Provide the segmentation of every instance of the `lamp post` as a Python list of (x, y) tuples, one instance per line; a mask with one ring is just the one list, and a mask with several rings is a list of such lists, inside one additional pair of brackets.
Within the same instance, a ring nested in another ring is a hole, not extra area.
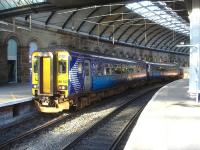
[[(196, 74), (196, 78), (195, 83), (196, 81), (196, 92), (195, 90), (196, 96), (196, 103), (198, 103), (199, 95), (199, 70), (200, 72), (199, 67), (199, 56), (198, 56), (197, 57), (196, 62), (196, 66), (195, 70)], [(199, 48), (200, 44), (197, 44), (193, 45), (177, 45), (177, 47), (189, 47), (194, 48), (193, 51), (189, 52), (191, 53), (193, 52), (197, 52), (198, 55), (199, 55), (198, 52), (199, 52)], [(190, 81), (192, 77), (192, 74), (190, 70), (191, 75), (190, 73)], [(189, 92), (191, 94), (190, 92), (193, 92), (191, 91), (190, 90), (189, 88)], [(191, 59), (190, 61), (192, 61)]]

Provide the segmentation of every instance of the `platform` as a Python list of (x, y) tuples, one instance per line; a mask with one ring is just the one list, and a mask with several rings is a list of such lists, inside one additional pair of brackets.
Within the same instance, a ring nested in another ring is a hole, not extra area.
[(3, 107), (25, 102), (30, 101), (32, 100), (31, 89), (31, 85), (29, 84), (9, 84), (1, 86), (0, 87), (0, 107)]
[(187, 93), (189, 81), (186, 79), (181, 79), (183, 80), (178, 80), (171, 83), (165, 86), (158, 91), (151, 100), (145, 108), (141, 115), (126, 144), (125, 150), (195, 150), (200, 149), (200, 103), (196, 103), (195, 99), (191, 99)]

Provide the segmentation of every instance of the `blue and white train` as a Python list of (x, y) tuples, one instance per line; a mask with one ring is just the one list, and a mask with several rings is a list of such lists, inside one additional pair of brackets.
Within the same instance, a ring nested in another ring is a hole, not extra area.
[(97, 101), (105, 97), (120, 93), (130, 87), (133, 87), (147, 83), (147, 82), (158, 81), (169, 79), (175, 79), (181, 76), (181, 70), (177, 65), (173, 64), (165, 64), (140, 61), (103, 56), (99, 55), (89, 52), (84, 52), (74, 51), (63, 49), (55, 49), (53, 50), (37, 51), (32, 54), (32, 93), (35, 98), (35, 103), (37, 107), (40, 112), (54, 113), (69, 109), (73, 107), (79, 109), (89, 105), (95, 101)]

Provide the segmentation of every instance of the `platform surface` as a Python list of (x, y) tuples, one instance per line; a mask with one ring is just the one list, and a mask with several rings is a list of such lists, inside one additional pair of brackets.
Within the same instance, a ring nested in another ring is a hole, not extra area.
[(181, 79), (183, 80), (178, 80), (171, 83), (160, 89), (154, 96), (145, 108), (141, 115), (126, 144), (125, 150), (200, 150), (200, 103), (196, 103), (195, 100), (190, 98), (187, 92), (188, 90), (188, 79)]
[(3, 107), (12, 105), (25, 102), (27, 101), (31, 101), (32, 100), (31, 89), (31, 85), (29, 84), (6, 84), (8, 85), (4, 85), (0, 86), (0, 107)]

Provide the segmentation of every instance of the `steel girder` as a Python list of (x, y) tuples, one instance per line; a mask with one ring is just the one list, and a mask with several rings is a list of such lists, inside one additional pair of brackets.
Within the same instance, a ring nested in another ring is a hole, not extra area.
[[(107, 26), (106, 26), (100, 34), (100, 36), (101, 38), (103, 34), (107, 31), (110, 26), (114, 24), (114, 22), (112, 22)], [(121, 18), (120, 14), (119, 16), (117, 16), (115, 20), (119, 20), (117, 19)], [(121, 23), (123, 24), (120, 24), (117, 28), (119, 27), (120, 28), (125, 24)], [(129, 20), (124, 20), (126, 21), (122, 21), (126, 23), (127, 22), (129, 22)], [(125, 13), (127, 13), (131, 12), (129, 11), (127, 12)], [(113, 32), (115, 32), (115, 28), (114, 31)], [(114, 33), (111, 34), (113, 35)], [(110, 37), (109, 38), (110, 40)]]
[[(101, 33), (99, 35), (101, 38), (103, 35), (107, 30), (110, 26), (114, 24), (114, 22), (110, 22), (112, 23), (109, 23), (109, 25), (105, 27)], [(117, 20), (122, 17), (120, 15), (116, 17), (115, 20)], [(127, 22), (126, 20), (125, 22)], [(120, 26), (120, 25), (119, 24), (119, 26)], [(114, 31), (113, 30), (113, 32), (114, 32)]]
[[(85, 18), (88, 18), (92, 16), (94, 14), (102, 8), (100, 7), (96, 8)], [(76, 31), (79, 32), (82, 27), (85, 23), (84, 19), (78, 27)]]
[[(155, 35), (153, 34), (157, 31), (161, 30), (163, 28), (159, 28), (158, 26), (151, 25), (147, 30), (147, 31), (155, 27), (156, 28), (151, 31), (152, 32), (147, 33), (149, 39), (150, 39), (151, 39), (151, 37)], [(139, 45), (141, 45), (145, 39), (145, 37), (142, 37), (144, 38), (140, 41)], [(146, 45), (150, 42), (149, 41), (148, 39), (147, 43), (145, 43), (145, 46), (148, 46)], [(152, 36), (150, 36), (151, 34)]]
[(162, 43), (164, 44), (160, 45), (159, 44), (156, 46), (161, 47), (162, 46), (161, 50), (165, 45), (166, 47), (166, 44), (167, 44), (168, 47), (168, 44), (166, 43), (169, 43), (167, 42), (165, 43), (163, 42), (167, 39), (172, 39), (173, 35), (173, 34), (170, 30), (168, 33), (163, 35), (160, 39), (160, 43)]
[(167, 33), (169, 34), (164, 35), (161, 41), (163, 44), (164, 45), (159, 45), (159, 47), (157, 47), (163, 49), (163, 47), (165, 47), (168, 42), (165, 42), (173, 37), (170, 36), (174, 34), (171, 32)]
[[(137, 35), (135, 39), (131, 42), (132, 44), (136, 42), (139, 36), (140, 37), (143, 33), (142, 31), (141, 33)], [(135, 30), (134, 33), (135, 33), (139, 31), (141, 30), (139, 29), (142, 29), (144, 25), (142, 25), (142, 26)]]
[[(155, 46), (154, 47), (157, 47), (158, 45), (156, 45), (154, 46), (154, 44), (157, 42), (157, 40), (164, 36), (162, 36), (169, 32), (168, 30), (165, 30), (165, 31), (159, 33), (159, 35), (152, 38), (148, 43), (149, 44), (150, 42), (152, 42), (151, 47)], [(153, 42), (152, 41), (153, 41)]]
[[(176, 45), (182, 41), (187, 39), (185, 38), (187, 37), (183, 37), (179, 36), (175, 42), (170, 42), (171, 47), (170, 45), (169, 48), (170, 49), (171, 49), (175, 51), (176, 47), (177, 49)], [(186, 48), (184, 47), (182, 48), (180, 49), (182, 49)], [(174, 43), (174, 44), (173, 45), (173, 43)]]
[(28, 5), (17, 7), (12, 8), (3, 10), (0, 11), (0, 19), (3, 19), (15, 16), (23, 15), (27, 15), (28, 13), (28, 15), (32, 13), (38, 13), (38, 12), (53, 11), (59, 9), (55, 7), (55, 6), (45, 2), (44, 3), (34, 4)]
[(120, 41), (121, 37), (132, 27), (131, 25), (127, 27), (120, 35), (117, 40), (118, 41)]
[[(118, 26), (109, 37), (109, 40), (121, 27), (125, 24), (122, 24)], [(137, 21), (134, 23), (139, 23), (141, 21)], [(137, 29), (136, 28), (136, 30), (137, 30)]]
[[(170, 48), (170, 45), (175, 41), (170, 38), (168, 38), (167, 40), (166, 38), (166, 43), (168, 43), (166, 48)], [(182, 35), (180, 34), (176, 36), (176, 40), (180, 38)], [(170, 43), (170, 41), (171, 41), (171, 42)]]
[(63, 29), (65, 28), (67, 24), (71, 19), (78, 11), (76, 11), (72, 12), (72, 13), (67, 19), (62, 26), (62, 30)]
[[(98, 23), (96, 24), (94, 24), (94, 25), (89, 32), (89, 35), (91, 35), (91, 34), (97, 26), (97, 25), (98, 24), (106, 18), (106, 15), (105, 17), (101, 17), (97, 22)], [(112, 13), (122, 8), (122, 6), (120, 6), (116, 8), (112, 10), (111, 9), (111, 13)], [(108, 13), (109, 13), (109, 12), (108, 11)]]
[(57, 11), (52, 11), (51, 13), (45, 22), (45, 25), (49, 25), (48, 24), (53, 16), (56, 12)]

